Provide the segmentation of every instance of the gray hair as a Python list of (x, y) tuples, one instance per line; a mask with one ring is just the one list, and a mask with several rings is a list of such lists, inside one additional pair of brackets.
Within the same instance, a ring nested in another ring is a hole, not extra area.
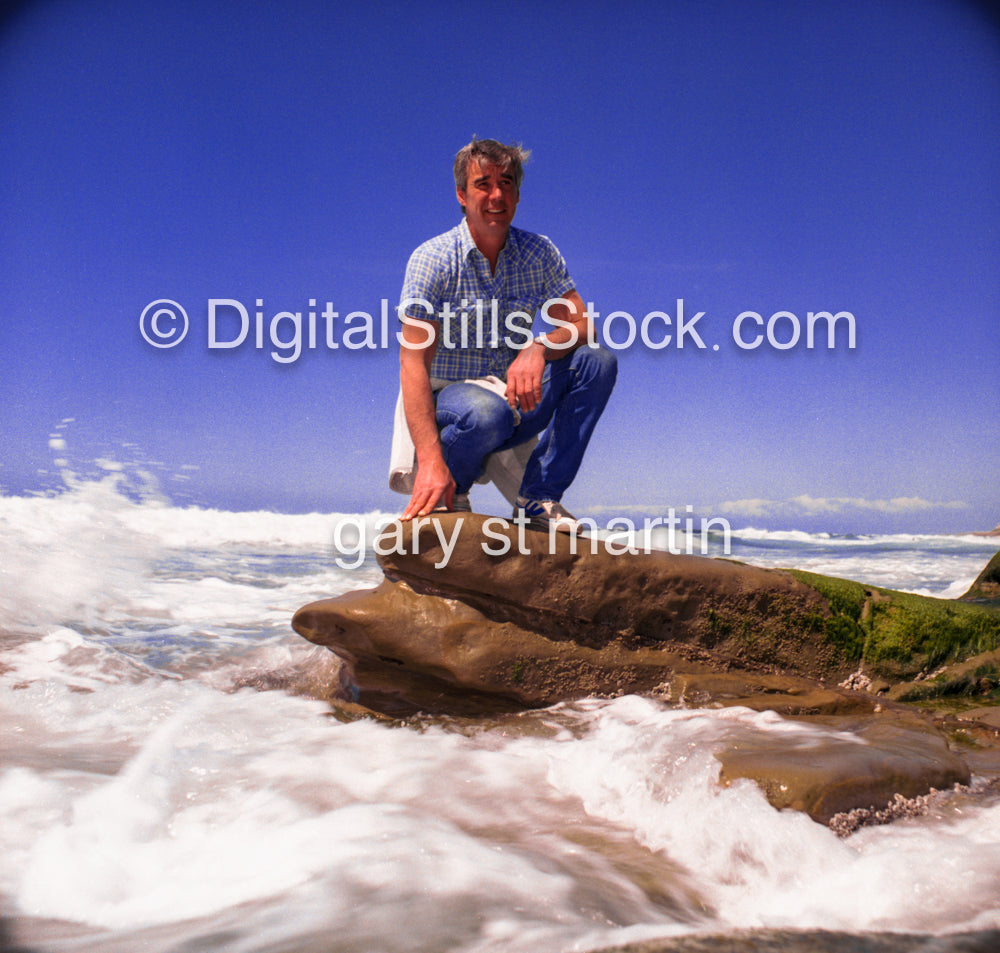
[(516, 186), (519, 190), (523, 177), (523, 166), (530, 156), (530, 151), (517, 144), (505, 145), (493, 139), (476, 139), (474, 136), (472, 141), (461, 149), (456, 155), (454, 163), (454, 176), (457, 189), (465, 191), (467, 187), (468, 169), (470, 161), (474, 159), (481, 163), (490, 163), (513, 175)]

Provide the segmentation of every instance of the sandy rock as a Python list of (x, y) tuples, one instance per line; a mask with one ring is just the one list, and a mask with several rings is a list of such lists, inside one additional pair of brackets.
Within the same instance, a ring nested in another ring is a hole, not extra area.
[(827, 610), (823, 598), (788, 574), (727, 561), (657, 552), (617, 553), (559, 534), (555, 537), (475, 514), (443, 514), (420, 525), (403, 524), (413, 532), (378, 559), (387, 577), (380, 586), (305, 606), (296, 613), (292, 625), (303, 637), (329, 648), (345, 661), (344, 675), (362, 702), (366, 696), (375, 708), (411, 706), (429, 711), (474, 710), (533, 707), (583, 696), (652, 690), (680, 671), (695, 673), (722, 672), (733, 666), (765, 672), (846, 674), (842, 657), (824, 640), (817, 622)]
[(817, 745), (813, 738), (800, 745), (746, 744), (720, 752), (721, 780), (727, 784), (738, 778), (749, 778), (758, 783), (773, 806), (803, 811), (824, 824), (836, 815), (859, 808), (883, 808), (898, 795), (910, 799), (933, 789), (942, 790), (970, 781), (970, 770), (964, 759), (949, 749), (946, 739), (918, 716), (896, 712), (866, 719), (837, 717), (817, 719), (840, 732)]
[(865, 625), (863, 606), (894, 607), (897, 594), (806, 574), (761, 569), (730, 561), (658, 552), (629, 552), (561, 534), (549, 535), (494, 518), (454, 513), (398, 525), (375, 543), (385, 579), (379, 586), (307, 605), (294, 614), (293, 628), (312, 642), (327, 647), (342, 660), (336, 697), (395, 717), (415, 712), (478, 715), (520, 710), (583, 697), (642, 692), (688, 707), (743, 706), (796, 718), (820, 719), (843, 729), (823, 746), (745, 745), (720, 752), (722, 784), (752, 778), (776, 807), (801, 810), (824, 822), (847, 811), (883, 809), (896, 796), (911, 798), (970, 779), (967, 763), (948, 748), (946, 731), (872, 693), (873, 681), (829, 634), (839, 632), (831, 598)]

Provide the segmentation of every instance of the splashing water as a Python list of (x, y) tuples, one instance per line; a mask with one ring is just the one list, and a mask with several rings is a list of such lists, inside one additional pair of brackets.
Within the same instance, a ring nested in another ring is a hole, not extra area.
[[(5, 557), (0, 582), (0, 896), (3, 910), (26, 945), (72, 951), (156, 950), (519, 951), (590, 950), (649, 938), (753, 928), (939, 933), (1000, 928), (1000, 803), (989, 792), (958, 794), (937, 801), (926, 814), (841, 838), (797, 812), (774, 810), (750, 781), (720, 787), (715, 753), (722, 745), (763, 739), (809, 744), (830, 730), (742, 709), (679, 710), (639, 697), (586, 701), (492, 720), (341, 721), (308, 693), (336, 681), (336, 660), (291, 633), (290, 615), (305, 602), (377, 583), (381, 575), (369, 556), (355, 571), (337, 566), (331, 540), (345, 519), (373, 529), (385, 514), (225, 513), (124, 494), (114, 473), (47, 497), (0, 497), (0, 531)], [(734, 557), (764, 565), (796, 565), (905, 588), (945, 591), (973, 578), (992, 553), (990, 541), (941, 537), (848, 541), (812, 536), (791, 539), (747, 532)]]

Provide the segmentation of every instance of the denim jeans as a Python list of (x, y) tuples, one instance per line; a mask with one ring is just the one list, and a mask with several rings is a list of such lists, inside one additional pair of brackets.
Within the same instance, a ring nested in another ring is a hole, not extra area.
[(447, 385), (437, 394), (436, 415), (445, 460), (455, 481), (457, 493), (467, 493), (482, 471), (485, 457), (492, 452), (513, 447), (541, 434), (538, 444), (530, 456), (521, 487), (521, 496), (536, 500), (560, 500), (576, 475), (592, 434), (615, 384), (618, 360), (612, 351), (582, 346), (564, 358), (548, 362), (543, 375), (542, 398), (533, 411), (522, 412), (516, 425), (513, 411), (502, 397), (474, 384), (458, 382)]

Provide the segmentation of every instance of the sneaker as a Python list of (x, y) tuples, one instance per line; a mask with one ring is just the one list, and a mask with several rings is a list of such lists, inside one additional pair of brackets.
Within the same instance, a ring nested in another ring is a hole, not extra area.
[(518, 496), (514, 510), (514, 517), (526, 516), (530, 524), (538, 528), (547, 529), (553, 529), (559, 532), (576, 533), (581, 529), (580, 523), (564, 508), (560, 502), (547, 500), (543, 501), (531, 500)]
[[(456, 492), (453, 496), (451, 511), (460, 512), (472, 512), (470, 497), (468, 493), (461, 494)], [(447, 512), (449, 511), (442, 497), (432, 512)]]

